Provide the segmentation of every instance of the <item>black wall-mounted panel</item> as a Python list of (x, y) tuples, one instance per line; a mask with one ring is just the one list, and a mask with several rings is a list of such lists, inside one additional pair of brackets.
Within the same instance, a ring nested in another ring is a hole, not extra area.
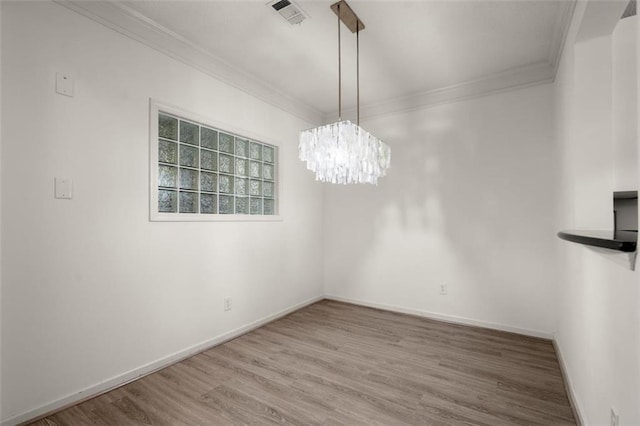
[(564, 240), (591, 246), (626, 252), (635, 252), (637, 244), (637, 231), (597, 231), (575, 230), (566, 230), (558, 232), (558, 237)]

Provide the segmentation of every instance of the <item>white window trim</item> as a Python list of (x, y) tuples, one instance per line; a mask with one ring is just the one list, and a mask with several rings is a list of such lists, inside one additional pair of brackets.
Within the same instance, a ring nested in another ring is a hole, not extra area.
[[(186, 222), (274, 222), (283, 220), (283, 190), (280, 155), (281, 144), (263, 135), (259, 135), (251, 131), (234, 126), (227, 123), (220, 122), (151, 98), (149, 110), (149, 203), (149, 221)], [(158, 211), (158, 115), (160, 111), (167, 113), (208, 126), (277, 147), (277, 152), (275, 172), (276, 210), (276, 215), (216, 214), (184, 213), (167, 213)]]

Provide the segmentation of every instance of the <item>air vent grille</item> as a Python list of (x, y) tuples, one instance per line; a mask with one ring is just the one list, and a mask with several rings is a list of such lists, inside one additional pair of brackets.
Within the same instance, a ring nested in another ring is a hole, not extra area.
[(292, 25), (299, 24), (309, 17), (297, 4), (290, 0), (276, 0), (269, 3), (270, 6), (277, 12), (288, 22)]

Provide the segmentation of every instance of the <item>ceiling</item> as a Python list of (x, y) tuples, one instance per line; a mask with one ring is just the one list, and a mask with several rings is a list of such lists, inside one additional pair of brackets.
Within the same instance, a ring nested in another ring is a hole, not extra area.
[[(360, 72), (361, 108), (363, 117), (405, 110), (530, 84), (552, 81), (574, 5), (571, 0), (539, 0), (377, 1), (351, 0), (349, 4), (367, 27), (360, 33)], [(316, 122), (336, 119), (337, 112), (337, 16), (329, 9), (334, 0), (298, 0), (298, 4), (310, 18), (293, 27), (264, 1), (166, 1), (60, 1), (66, 6), (309, 121)], [(356, 37), (342, 25), (343, 89), (343, 117), (352, 114), (356, 98), (355, 81)]]

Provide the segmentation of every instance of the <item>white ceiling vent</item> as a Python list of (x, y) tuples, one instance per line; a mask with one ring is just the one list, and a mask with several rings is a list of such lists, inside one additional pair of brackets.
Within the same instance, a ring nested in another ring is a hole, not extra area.
[(288, 22), (292, 25), (299, 24), (303, 21), (308, 18), (308, 15), (295, 3), (291, 0), (275, 0), (268, 3), (272, 8), (276, 11)]

